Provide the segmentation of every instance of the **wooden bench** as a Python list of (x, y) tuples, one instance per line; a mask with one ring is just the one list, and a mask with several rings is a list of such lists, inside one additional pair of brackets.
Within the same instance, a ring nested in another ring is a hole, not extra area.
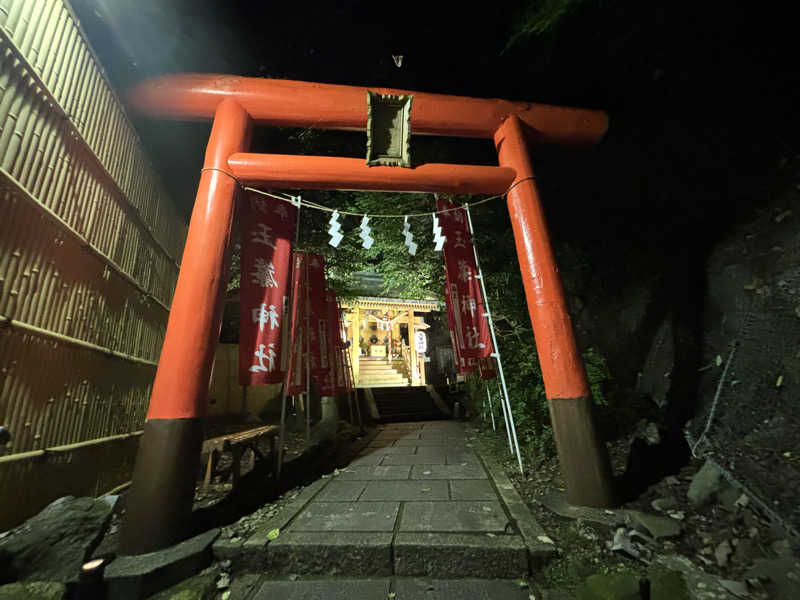
[(202, 489), (207, 489), (211, 481), (220, 457), (223, 452), (231, 452), (233, 457), (232, 468), (232, 478), (233, 488), (237, 486), (241, 473), (241, 460), (244, 450), (251, 449), (258, 458), (265, 459), (258, 446), (258, 442), (265, 438), (269, 438), (270, 448), (270, 459), (273, 465), (273, 473), (277, 479), (278, 467), (278, 439), (281, 427), (274, 425), (266, 426), (213, 438), (204, 441), (201, 456), (206, 465)]

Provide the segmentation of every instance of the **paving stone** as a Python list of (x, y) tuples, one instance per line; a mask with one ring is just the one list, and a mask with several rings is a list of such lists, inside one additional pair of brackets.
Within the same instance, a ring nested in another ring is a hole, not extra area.
[[(255, 590), (259, 588), (261, 583), (264, 579), (263, 575), (254, 573), (240, 573), (236, 572), (232, 580), (229, 590), (231, 591), (229, 598), (233, 600), (244, 599), (250, 599)], [(179, 600), (177, 599), (169, 599), (172, 600)]]
[(509, 522), (507, 517), (499, 501), (481, 501), (416, 502), (409, 502), (405, 504), (400, 524), (399, 531), (406, 532), (504, 532)]
[(397, 480), (408, 479), (410, 474), (411, 466), (354, 466), (343, 469), (337, 477), (338, 480)]
[(465, 444), (463, 440), (456, 440), (452, 438), (443, 438), (430, 439), (408, 440), (399, 439), (394, 442), (394, 446), (439, 446), (457, 449), (463, 448)]
[(399, 578), (395, 581), (393, 589), (398, 599), (407, 600), (452, 600), (457, 599), (482, 600), (529, 600), (530, 591), (527, 587), (521, 588), (517, 579), (511, 580), (483, 580), (479, 579), (443, 580), (412, 578)]
[(457, 442), (466, 443), (466, 436), (457, 434), (456, 432), (452, 432), (445, 430), (434, 430), (428, 429), (419, 434), (419, 439), (428, 440), (433, 440), (445, 438), (450, 441)]
[(380, 465), (385, 455), (386, 454), (367, 454), (365, 455), (361, 455), (356, 458), (350, 462), (348, 466), (354, 467), (357, 466), (375, 466)]
[(212, 544), (212, 552), (214, 559), (218, 561), (229, 560), (233, 563), (238, 563), (241, 557), (243, 545), (245, 540), (239, 537), (233, 538), (226, 538), (220, 537)]
[(358, 455), (360, 456), (383, 455), (390, 454), (411, 454), (415, 453), (416, 448), (411, 446), (407, 447), (389, 445), (391, 446), (371, 447), (367, 448)]
[(391, 553), (392, 533), (334, 532), (290, 532), (281, 535), (268, 546), (266, 570), (271, 574), (278, 575), (298, 574), (311, 575), (392, 575), (392, 557)]
[(265, 581), (256, 593), (252, 596), (253, 600), (355, 600), (385, 600), (389, 594), (390, 580), (362, 580), (354, 579), (352, 580), (329, 580)]
[(387, 455), (381, 464), (386, 465), (410, 465), (435, 464), (444, 465), (446, 461), (446, 455), (442, 453), (434, 454), (424, 454), (396, 455)]
[(482, 466), (478, 464), (468, 465), (415, 465), (411, 467), (411, 479), (486, 479), (487, 475)]
[(412, 501), (417, 500), (422, 501), (449, 500), (447, 481), (441, 480), (428, 481), (418, 480), (408, 480), (404, 481), (373, 481), (367, 483), (364, 492), (360, 497), (360, 501)]
[(488, 480), (453, 480), (449, 482), (452, 500), (496, 500), (498, 495)]
[(445, 447), (439, 446), (425, 446), (419, 447), (414, 448), (414, 453), (418, 455), (436, 456), (440, 456), (444, 459), (448, 451), (451, 452), (459, 452), (461, 449), (449, 449)]
[(393, 531), (399, 508), (399, 502), (312, 502), (301, 512), (290, 526), (288, 531)]
[(555, 545), (542, 540), (548, 540), (544, 530), (535, 518), (528, 507), (519, 495), (503, 469), (490, 456), (483, 456), (483, 461), (488, 472), (502, 501), (510, 514), (525, 543), (532, 562), (540, 564), (546, 562), (556, 551)]
[[(497, 535), (490, 537), (484, 534), (446, 533), (398, 533), (393, 544), (393, 553), (395, 574), (401, 576), (431, 576), (460, 578), (466, 573), (477, 577), (498, 578), (509, 578), (526, 576), (528, 572), (528, 561), (526, 548), (520, 536), (512, 535)], [(471, 594), (450, 596), (454, 598), (474, 598)], [(406, 597), (397, 595), (398, 599)]]
[(319, 495), (315, 497), (315, 501), (354, 501), (358, 499), (367, 483), (364, 481), (349, 481), (345, 480), (341, 481), (337, 477), (328, 484)]
[(471, 450), (465, 450), (463, 451), (447, 451), (446, 456), (447, 464), (459, 465), (460, 464), (481, 464), (475, 452)]
[(302, 490), (295, 498), (285, 505), (272, 517), (263, 522), (253, 535), (244, 542), (242, 549), (242, 559), (247, 568), (256, 571), (262, 568), (266, 558), (266, 547), (270, 540), (270, 533), (276, 529), (283, 531), (289, 523), (311, 499), (332, 481), (328, 479), (319, 479)]
[(394, 440), (379, 440), (377, 441), (373, 439), (367, 446), (367, 448), (382, 448), (394, 445)]
[(415, 431), (406, 432), (402, 431), (395, 431), (391, 432), (384, 432), (380, 433), (375, 437), (373, 441), (392, 440), (417, 440), (420, 438), (420, 434)]

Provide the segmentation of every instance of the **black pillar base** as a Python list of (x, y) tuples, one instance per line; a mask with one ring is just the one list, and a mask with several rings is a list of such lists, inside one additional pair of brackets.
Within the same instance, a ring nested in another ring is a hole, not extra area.
[(198, 418), (183, 419), (151, 419), (146, 422), (140, 444), (130, 490), (126, 497), (125, 512), (120, 534), (119, 554), (133, 555), (151, 552), (171, 546), (191, 536), (191, 516), (203, 438), (203, 420)]

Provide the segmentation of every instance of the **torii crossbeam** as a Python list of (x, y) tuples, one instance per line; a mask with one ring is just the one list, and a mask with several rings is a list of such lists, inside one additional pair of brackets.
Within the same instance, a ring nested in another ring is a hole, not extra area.
[[(221, 321), (237, 181), (291, 189), (343, 189), (472, 194), (501, 194), (511, 187), (507, 201), (558, 451), (570, 503), (603, 507), (612, 504), (611, 474), (606, 448), (597, 436), (592, 419), (592, 403), (584, 366), (576, 343), (535, 182), (527, 147), (528, 143), (591, 145), (600, 140), (607, 130), (607, 116), (602, 111), (384, 89), (219, 75), (186, 74), (153, 79), (135, 88), (129, 97), (134, 108), (153, 117), (188, 120), (213, 119), (213, 123), (137, 460), (121, 533), (120, 553), (140, 554), (169, 546), (187, 537), (195, 484), (195, 467), (202, 442), (202, 420), (207, 413), (209, 379)], [(500, 167), (424, 163), (413, 168), (370, 166), (356, 158), (248, 154), (252, 125), (264, 125), (364, 131), (367, 124), (366, 92), (414, 96), (410, 124), (412, 134), (493, 138)]]

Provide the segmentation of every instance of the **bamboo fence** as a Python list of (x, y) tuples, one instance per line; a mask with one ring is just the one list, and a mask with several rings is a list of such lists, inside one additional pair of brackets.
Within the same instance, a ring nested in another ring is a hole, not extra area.
[[(68, 3), (64, 0), (0, 0), (0, 424), (10, 429), (12, 441), (0, 454), (6, 456), (127, 434), (141, 429), (165, 328), (187, 226), (168, 197)], [(0, 527), (9, 524), (9, 502), (26, 515), (65, 491), (56, 485), (12, 499), (10, 491), (35, 474), (35, 465), (51, 459), (46, 452), (42, 460), (23, 465), (0, 463)], [(70, 492), (92, 493), (83, 474), (81, 488)], [(108, 476), (98, 470), (92, 488)]]

